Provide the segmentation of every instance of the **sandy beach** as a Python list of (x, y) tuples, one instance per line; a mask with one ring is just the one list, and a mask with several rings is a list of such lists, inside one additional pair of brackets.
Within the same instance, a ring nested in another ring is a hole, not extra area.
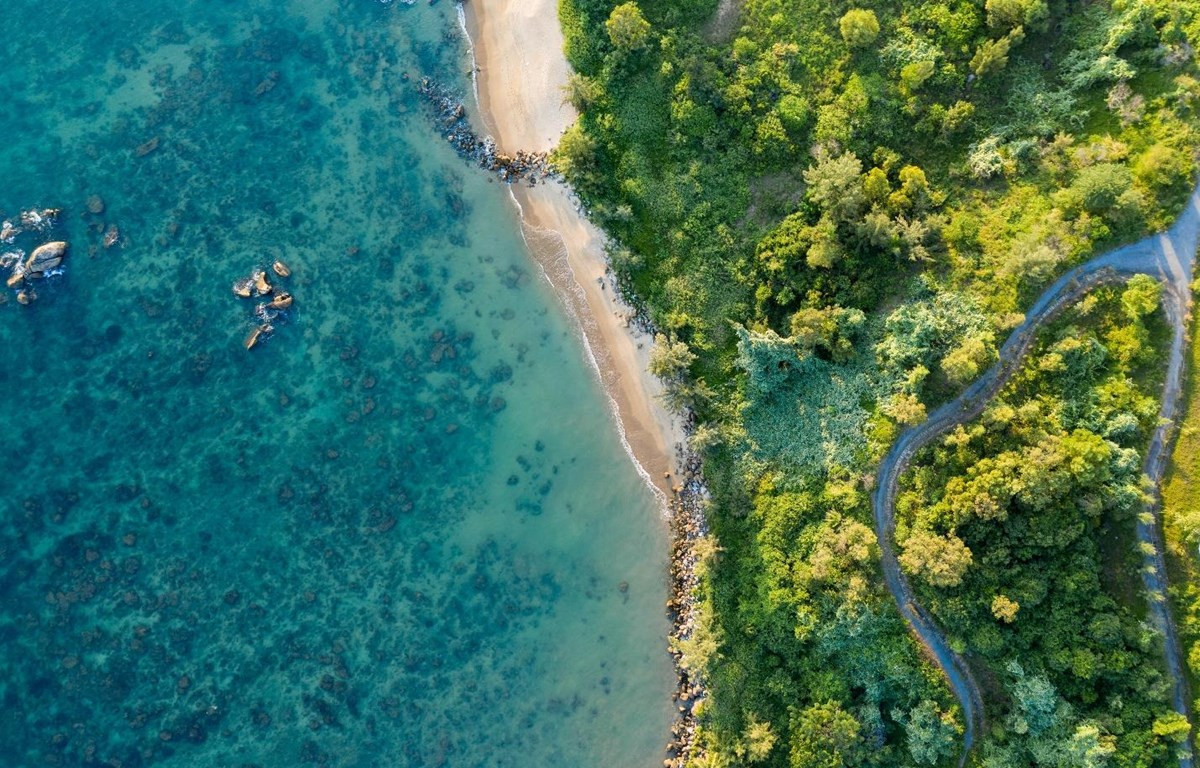
[[(578, 323), (590, 355), (615, 411), (615, 416), (631, 456), (652, 486), (669, 498), (677, 473), (675, 446), (684, 439), (681, 426), (665, 409), (660, 401), (661, 384), (646, 370), (652, 338), (627, 324), (628, 309), (617, 299), (605, 278), (604, 235), (576, 210), (567, 189), (558, 183), (546, 183), (532, 188), (520, 183), (510, 187), (521, 217), (525, 238), (546, 275)], [(477, 67), (477, 87), (483, 131), (495, 139), (499, 152), (552, 150), (563, 131), (577, 117), (562, 94), (570, 70), (563, 51), (563, 39), (557, 17), (556, 0), (472, 0), (464, 5), (466, 31), (472, 40)]]

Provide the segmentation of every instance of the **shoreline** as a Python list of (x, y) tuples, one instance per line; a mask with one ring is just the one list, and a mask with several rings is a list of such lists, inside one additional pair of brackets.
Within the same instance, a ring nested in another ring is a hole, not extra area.
[(681, 645), (691, 638), (700, 619), (697, 595), (700, 542), (708, 537), (705, 507), (708, 494), (702, 478), (700, 461), (686, 441), (695, 424), (691, 413), (673, 417), (661, 402), (663, 383), (650, 374), (648, 364), (654, 337), (620, 296), (605, 253), (606, 236), (589, 221), (567, 185), (554, 179), (510, 177), (503, 164), (515, 157), (534, 158), (539, 165), (577, 115), (561, 96), (570, 72), (557, 13), (557, 0), (492, 0), (486, 11), (477, 3), (468, 7), (459, 0), (455, 10), (473, 62), (472, 86), (479, 111), (479, 131), (496, 142), (489, 150), (501, 160), (501, 173), (517, 211), (525, 243), (578, 328), (584, 352), (609, 401), (609, 409), (626, 453), (650, 489), (659, 497), (670, 538), (666, 611), (670, 625), (667, 648), (677, 680), (671, 701), (676, 714), (664, 741), (663, 767), (682, 768), (690, 757), (700, 756), (694, 707), (708, 695), (705, 682), (685, 665)]
[[(661, 403), (662, 384), (647, 371), (653, 337), (629, 322), (634, 313), (614, 292), (604, 249), (606, 238), (578, 209), (569, 189), (560, 182), (548, 180), (532, 185), (519, 182), (508, 185), (527, 246), (579, 330), (588, 362), (600, 379), (621, 440), (637, 471), (666, 507), (681, 485), (682, 448), (687, 439), (681, 419), (672, 416)], [(562, 90), (570, 70), (562, 50), (563, 41), (558, 22), (556, 0), (494, 0), (486, 9), (480, 4), (458, 4), (459, 18), (475, 63), (473, 85), (483, 134), (492, 136), (500, 153), (549, 152), (576, 116), (574, 110), (563, 103)], [(491, 23), (492, 18), (504, 18), (504, 23)]]

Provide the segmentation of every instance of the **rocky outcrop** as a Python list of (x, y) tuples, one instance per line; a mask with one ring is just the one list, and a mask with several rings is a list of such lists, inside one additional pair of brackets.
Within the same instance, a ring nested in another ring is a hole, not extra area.
[(39, 277), (44, 273), (60, 266), (68, 251), (70, 245), (65, 241), (55, 241), (39, 246), (33, 251), (23, 266), (28, 277)]

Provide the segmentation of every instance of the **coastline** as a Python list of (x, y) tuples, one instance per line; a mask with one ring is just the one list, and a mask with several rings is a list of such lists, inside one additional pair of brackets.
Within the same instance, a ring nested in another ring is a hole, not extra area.
[[(697, 743), (696, 705), (708, 695), (704, 681), (684, 663), (682, 647), (692, 636), (700, 619), (697, 601), (699, 544), (708, 534), (700, 459), (687, 447), (692, 415), (672, 416), (662, 403), (663, 384), (650, 374), (648, 366), (653, 337), (632, 319), (634, 314), (618, 294), (608, 268), (604, 234), (587, 219), (567, 186), (556, 180), (524, 181), (519, 177), (507, 187), (517, 209), (525, 243), (578, 326), (586, 354), (603, 387), (622, 442), (637, 471), (660, 498), (671, 541), (668, 563), (668, 648), (678, 681), (672, 697), (676, 714), (665, 748), (665, 768), (680, 768), (703, 752)], [(543, 157), (577, 116), (561, 95), (570, 73), (557, 14), (557, 0), (489, 0), (486, 10), (480, 0), (468, 5), (460, 1), (455, 6), (473, 61), (472, 83), (479, 112), (480, 132), (495, 141), (494, 151), (501, 159)], [(461, 137), (471, 144), (476, 137)]]
[[(647, 371), (653, 338), (629, 322), (632, 313), (609, 285), (604, 236), (577, 208), (569, 189), (557, 181), (544, 181), (533, 186), (517, 182), (509, 186), (530, 251), (578, 325), (589, 361), (600, 378), (624, 446), (642, 477), (667, 505), (680, 485), (681, 449), (686, 439), (682, 421), (672, 416), (661, 403), (662, 384)], [(577, 118), (574, 110), (563, 102), (562, 89), (571, 71), (565, 57), (556, 0), (490, 0), (459, 4), (460, 17), (476, 63), (474, 83), (482, 133), (491, 135), (500, 153), (549, 152), (563, 132)]]

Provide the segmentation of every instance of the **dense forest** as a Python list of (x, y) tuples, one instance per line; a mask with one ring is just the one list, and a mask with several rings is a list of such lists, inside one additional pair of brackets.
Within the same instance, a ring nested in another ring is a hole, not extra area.
[(977, 670), (996, 687), (993, 725), (981, 749), (986, 765), (1015, 766), (1034, 764), (1151, 766), (1170, 754), (1174, 741), (1188, 730), (1187, 722), (1169, 707), (1159, 644), (1147, 623), (1133, 523), (1144, 508), (1141, 453), (1158, 416), (1161, 367), (1158, 354), (1170, 333), (1156, 312), (1160, 283), (1140, 275), (1123, 290), (1099, 288), (1042, 334), (1024, 366), (979, 419), (956, 428), (915, 463), (898, 504), (900, 561), (918, 586), (918, 595), (959, 647), (970, 650)]
[[(613, 239), (611, 262), (618, 281), (662, 333), (651, 368), (667, 382), (670, 404), (695, 411), (700, 425), (692, 438), (711, 490), (700, 627), (681, 650), (710, 691), (702, 705), (694, 766), (764, 765), (809, 768), (954, 765), (963, 717), (943, 680), (912, 640), (880, 578), (869, 496), (873, 470), (898, 433), (979, 375), (1038, 290), (1092, 253), (1168, 224), (1190, 191), (1196, 163), (1200, 5), (1192, 0), (901, 0), (892, 3), (798, 0), (561, 0), (560, 13), (575, 74), (565, 95), (582, 113), (553, 158)], [(922, 596), (986, 682), (989, 730), (971, 760), (989, 766), (1166, 766), (1181, 729), (1165, 707), (1154, 640), (1146, 634), (1128, 527), (1139, 503), (1138, 460), (1158, 365), (1153, 285), (1097, 293), (1040, 341), (1030, 364), (987, 415), (926, 454), (908, 479), (898, 542)], [(1011, 480), (1031, 454), (1053, 463), (1034, 498), (1003, 494), (968, 510), (946, 497), (976, 492), (983, 467)]]

